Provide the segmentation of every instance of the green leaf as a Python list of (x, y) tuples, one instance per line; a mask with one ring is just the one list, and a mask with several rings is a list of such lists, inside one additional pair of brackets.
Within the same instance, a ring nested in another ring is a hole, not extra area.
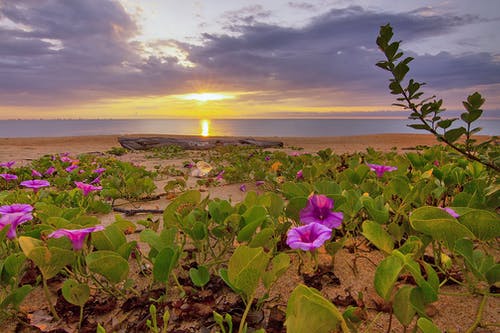
[(263, 282), (266, 289), (269, 289), (274, 282), (282, 275), (287, 271), (290, 265), (290, 258), (288, 254), (281, 252), (271, 260), (271, 270), (267, 271), (263, 276)]
[(128, 277), (129, 269), (128, 261), (124, 259), (121, 255), (115, 252), (106, 250), (91, 252), (86, 258), (86, 262), (88, 267), (91, 272), (97, 273), (103, 276), (111, 282), (116, 283), (123, 281)]
[(374, 281), (374, 285), (377, 292), (384, 300), (388, 301), (391, 297), (391, 292), (398, 277), (404, 266), (404, 263), (400, 257), (392, 255), (383, 260), (377, 267), (375, 274)]
[(27, 284), (15, 289), (9, 294), (4, 298), (0, 304), (0, 309), (5, 309), (10, 305), (11, 305), (16, 309), (18, 309), (21, 304), (29, 293), (34, 289), (31, 285)]
[(121, 246), (126, 243), (126, 238), (122, 230), (116, 225), (112, 224), (113, 225), (109, 225), (103, 230), (92, 234), (92, 242), (95, 247), (99, 250), (106, 250), (115, 251)]
[(417, 327), (421, 329), (423, 333), (441, 333), (441, 332), (438, 327), (433, 324), (430, 320), (424, 317), (422, 317), (417, 320)]
[(210, 274), (208, 270), (205, 266), (198, 266), (198, 268), (192, 268), (189, 270), (189, 274), (190, 278), (194, 285), (198, 287), (202, 287), (209, 282), (210, 278)]
[(394, 314), (404, 327), (406, 327), (412, 322), (414, 315), (415, 317), (416, 312), (411, 303), (410, 298), (411, 292), (414, 287), (407, 285), (403, 285), (395, 294), (392, 306)]
[(153, 271), (154, 280), (162, 282), (167, 283), (170, 275), (173, 269), (177, 264), (179, 259), (180, 253), (172, 248), (168, 247), (161, 250), (156, 257), (154, 262)]
[(196, 190), (191, 190), (183, 193), (168, 205), (163, 214), (163, 222), (165, 228), (178, 225), (178, 220), (177, 216), (179, 215), (184, 216), (191, 212), (194, 207), (200, 202), (201, 198), (201, 193)]
[(362, 225), (362, 234), (372, 243), (378, 248), (388, 254), (392, 252), (394, 246), (394, 242), (392, 238), (383, 228), (380, 224), (372, 221), (365, 221)]
[(485, 275), (487, 280), (490, 285), (493, 285), (500, 281), (500, 264), (495, 264), (487, 271)]
[(245, 226), (238, 232), (237, 239), (240, 242), (248, 242), (257, 229), (262, 223), (266, 219), (267, 211), (264, 207), (260, 206), (253, 206), (249, 209), (242, 215)]
[(464, 214), (459, 217), (459, 222), (465, 226), (479, 239), (485, 241), (492, 240), (500, 236), (500, 220), (498, 214), (491, 212), (483, 210), (471, 210)]
[(475, 238), (473, 233), (471, 231), (442, 209), (435, 207), (425, 206), (427, 207), (421, 207), (412, 212), (410, 216), (410, 224), (415, 230), (430, 236), (434, 239), (439, 241), (443, 241), (446, 246), (452, 250), (456, 241), (462, 238)]
[[(37, 246), (33, 248), (26, 248), (30, 250), (26, 256), (30, 259), (37, 265), (45, 279), (49, 279), (53, 277), (59, 273), (64, 267), (73, 263), (75, 259), (75, 256), (73, 251), (60, 248), (56, 247), (50, 248), (50, 249), (44, 246)], [(25, 247), (21, 246), (26, 255)], [(25, 237), (25, 241), (28, 237)], [(21, 238), (20, 243), (21, 245)]]
[(264, 252), (262, 248), (251, 248), (247, 246), (239, 246), (235, 251), (229, 260), (227, 273), (230, 283), (243, 292), (247, 299), (254, 293), (258, 285), (258, 283), (264, 273), (269, 261), (269, 256)]
[(349, 329), (341, 313), (332, 303), (327, 300), (315, 289), (299, 284), (293, 291), (290, 296), (287, 305), (285, 325), (288, 333), (300, 333), (309, 332), (313, 333), (326, 332), (337, 332), (350, 333)]
[(70, 303), (82, 307), (86, 303), (89, 298), (90, 294), (90, 289), (88, 285), (84, 283), (80, 283), (73, 279), (68, 279), (64, 281), (61, 289), (63, 297)]
[(452, 143), (459, 139), (462, 135), (466, 133), (466, 129), (463, 127), (459, 127), (457, 128), (451, 129), (445, 132), (444, 134), (444, 138), (448, 141)]

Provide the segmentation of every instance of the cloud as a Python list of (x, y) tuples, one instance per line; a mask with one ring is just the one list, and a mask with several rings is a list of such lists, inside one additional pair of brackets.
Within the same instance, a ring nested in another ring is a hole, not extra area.
[[(350, 105), (390, 104), (392, 96), (388, 95), (385, 83), (390, 76), (373, 65), (383, 57), (374, 45), (379, 26), (389, 22), (393, 25), (397, 38), (409, 42), (417, 42), (430, 36), (445, 35), (458, 27), (481, 22), (481, 18), (468, 15), (435, 15), (423, 9), (399, 14), (371, 11), (358, 7), (334, 9), (312, 18), (307, 25), (296, 28), (261, 22), (272, 13), (260, 6), (245, 7), (238, 11), (227, 13), (221, 17), (226, 29), (219, 34), (203, 34), (203, 45), (192, 45), (171, 40), (161, 40), (146, 42), (137, 41), (140, 29), (134, 20), (117, 1), (107, 0), (68, 1), (60, 0), (20, 0), (0, 4), (0, 17), (9, 22), (0, 26), (0, 98), (2, 105), (29, 105), (44, 106), (76, 104), (108, 99), (148, 96), (162, 96), (187, 92), (193, 88), (193, 82), (212, 81), (220, 90), (259, 91), (246, 97), (247, 102), (267, 102), (309, 98), (312, 105)], [(433, 55), (417, 56), (412, 65), (411, 75), (428, 83), (434, 89), (450, 89), (476, 85), (499, 84), (500, 64), (493, 55), (486, 53), (472, 53), (464, 55), (454, 55), (444, 52)], [(288, 6), (305, 8), (304, 3), (291, 1)], [(162, 52), (166, 48), (174, 49), (176, 52)]]

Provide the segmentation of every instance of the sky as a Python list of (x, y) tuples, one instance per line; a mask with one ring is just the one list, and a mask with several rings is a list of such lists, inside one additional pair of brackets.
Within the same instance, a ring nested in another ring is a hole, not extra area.
[(408, 77), (425, 82), (424, 97), (439, 96), (448, 110), (461, 110), (462, 100), (477, 90), (486, 98), (485, 115), (500, 117), (500, 33), (500, 4), (498, 0), (395, 1), (391, 0), (182, 0), (0, 0), (0, 119), (107, 118), (271, 118), (358, 117), (406, 115), (390, 104), (396, 102), (387, 87), (390, 74), (374, 65), (384, 57), (375, 43), (380, 26), (389, 23), (393, 26), (396, 40), (401, 40), (405, 55), (414, 57)]

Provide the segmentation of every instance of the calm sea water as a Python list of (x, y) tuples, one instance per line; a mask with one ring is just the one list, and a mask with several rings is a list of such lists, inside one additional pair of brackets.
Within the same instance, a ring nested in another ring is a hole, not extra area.
[[(213, 136), (268, 136), (297, 137), (342, 136), (387, 133), (425, 133), (421, 131), (417, 131), (405, 126), (410, 122), (406, 119), (230, 119), (200, 120), (190, 119), (186, 120), (174, 119), (129, 119), (125, 120), (0, 120), (0, 137), (6, 138), (21, 137), (47, 137), (93, 135), (153, 134), (192, 135), (207, 134)], [(500, 119), (493, 120), (483, 120), (477, 125), (483, 127), (481, 134), (490, 135), (500, 135)]]

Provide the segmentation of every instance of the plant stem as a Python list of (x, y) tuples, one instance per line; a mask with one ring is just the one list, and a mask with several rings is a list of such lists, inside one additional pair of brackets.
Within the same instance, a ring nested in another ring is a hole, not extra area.
[(242, 333), (245, 325), (246, 319), (247, 317), (253, 302), (254, 297), (252, 293), (246, 305), (246, 307), (241, 319), (239, 327), (238, 333)]
[(83, 314), (84, 306), (82, 306), (84, 305), (80, 306), (80, 310), (79, 321), (78, 327), (79, 331), (81, 329), (81, 325), (83, 320)]
[(45, 277), (42, 277), (43, 284), (43, 288), (45, 296), (49, 306), (50, 311), (55, 319), (58, 321), (61, 319), (57, 313), (52, 303), (50, 295), (50, 292), (48, 288), (47, 281)]
[(476, 318), (473, 324), (465, 333), (473, 333), (478, 326), (479, 328), (480, 322), (481, 322), (484, 309), (486, 303), (488, 298), (488, 294), (486, 293), (484, 294), (477, 313)]

